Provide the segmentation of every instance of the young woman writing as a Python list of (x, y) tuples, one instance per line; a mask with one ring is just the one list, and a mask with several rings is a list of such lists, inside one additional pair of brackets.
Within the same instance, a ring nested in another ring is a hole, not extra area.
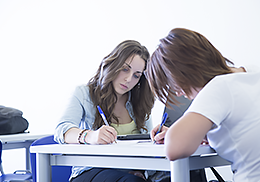
[[(107, 56), (103, 59), (96, 73), (87, 84), (77, 87), (64, 114), (58, 124), (56, 128), (54, 137), (57, 142), (62, 143), (97, 144), (109, 144), (116, 140), (117, 135), (144, 133), (149, 132), (152, 128), (152, 124), (150, 118), (151, 110), (154, 104), (154, 97), (151, 91), (148, 83), (143, 73), (146, 68), (147, 60), (149, 57), (149, 51), (137, 41), (128, 40), (121, 43)], [(115, 169), (109, 169), (86, 167), (80, 167), (74, 166), (72, 172), (70, 180), (73, 182), (100, 182), (104, 181), (109, 182), (139, 182), (146, 181), (143, 173), (139, 171), (126, 171)], [(106, 116), (109, 126), (105, 124), (96, 106), (100, 106)]]

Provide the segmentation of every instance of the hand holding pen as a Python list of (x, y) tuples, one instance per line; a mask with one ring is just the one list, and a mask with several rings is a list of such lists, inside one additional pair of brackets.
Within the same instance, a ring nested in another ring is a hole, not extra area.
[[(166, 113), (164, 113), (162, 121), (157, 131), (154, 135), (153, 138), (158, 134), (160, 133), (164, 124), (165, 123), (168, 116), (168, 114)], [(154, 130), (156, 129), (153, 129), (152, 131), (152, 135), (155, 131)], [(154, 143), (156, 143), (156, 140), (154, 140)], [(164, 142), (160, 142), (158, 143), (162, 143)]]
[[(100, 107), (101, 106), (97, 106), (99, 112), (106, 126), (110, 126), (109, 125), (104, 113)], [(108, 132), (112, 134), (114, 134), (109, 131)], [(117, 143), (116, 140), (115, 141), (114, 139), (115, 143)], [(116, 135), (115, 134), (115, 136), (116, 136)]]

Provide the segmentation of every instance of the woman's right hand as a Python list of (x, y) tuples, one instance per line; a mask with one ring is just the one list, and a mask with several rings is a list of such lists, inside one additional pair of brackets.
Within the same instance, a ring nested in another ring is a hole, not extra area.
[(90, 144), (109, 144), (114, 142), (117, 138), (117, 133), (115, 129), (113, 127), (104, 125), (97, 130), (95, 131), (89, 131), (86, 137), (85, 141)]

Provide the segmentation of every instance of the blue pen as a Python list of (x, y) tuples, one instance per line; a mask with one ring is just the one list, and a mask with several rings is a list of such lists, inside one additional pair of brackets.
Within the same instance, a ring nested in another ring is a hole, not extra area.
[[(106, 118), (104, 113), (100, 107), (101, 106), (97, 106), (99, 112), (104, 122), (108, 127), (109, 125)], [(116, 139), (115, 142), (116, 143), (117, 143)]]
[(155, 134), (156, 136), (159, 132), (160, 134), (161, 129), (165, 122), (168, 116), (169, 115), (165, 112), (163, 116), (163, 118), (160, 126), (156, 134)]
[(100, 107), (101, 106), (97, 106), (99, 112), (104, 122), (108, 127), (109, 125), (107, 121), (104, 113)]

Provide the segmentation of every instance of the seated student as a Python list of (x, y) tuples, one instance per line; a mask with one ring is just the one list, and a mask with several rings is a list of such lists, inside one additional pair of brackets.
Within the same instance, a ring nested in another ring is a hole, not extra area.
[[(148, 83), (143, 73), (146, 67), (147, 60), (149, 56), (148, 50), (138, 42), (133, 40), (128, 40), (121, 43), (107, 56), (103, 59), (95, 75), (89, 80), (88, 84), (77, 87), (64, 114), (56, 127), (54, 136), (55, 140), (60, 143), (99, 144), (109, 144), (114, 142), (118, 135), (144, 133), (148, 133), (152, 128), (152, 123), (150, 118), (151, 110), (154, 104), (154, 97), (151, 91)], [(104, 181), (109, 182), (139, 182), (146, 181), (143, 171), (133, 170), (108, 169), (102, 168), (93, 168), (89, 166), (74, 166), (71, 173), (70, 181), (75, 182), (100, 182)], [(105, 125), (98, 111), (97, 106), (100, 106), (106, 116), (109, 126)]]
[[(178, 105), (168, 104), (171, 106), (169, 107), (165, 107), (164, 112), (164, 113), (167, 112), (168, 116), (164, 125), (165, 126), (170, 127), (175, 121), (179, 119), (190, 105), (191, 104), (191, 100), (188, 99), (182, 96), (183, 97), (175, 97), (176, 99), (179, 103)], [(150, 181), (161, 182), (170, 182), (171, 180), (170, 171), (158, 171), (155, 173), (149, 172), (150, 175), (152, 175), (148, 178), (152, 180)], [(204, 169), (199, 169), (197, 170), (191, 170), (190, 173), (190, 182), (207, 182), (206, 174)]]
[(160, 40), (160, 44), (152, 55), (147, 67), (147, 78), (154, 93), (162, 102), (166, 103), (167, 97), (173, 103), (175, 103), (174, 95), (180, 96), (182, 95), (194, 101), (182, 117), (169, 128), (163, 127), (160, 133), (155, 136), (158, 126), (151, 131), (151, 136), (156, 142), (160, 143), (164, 141), (166, 149), (166, 154), (169, 160), (174, 160), (187, 157), (194, 153), (205, 136), (207, 135), (209, 143), (216, 151), (220, 156), (232, 163), (233, 179), (235, 181), (244, 182), (259, 181), (260, 175), (260, 159), (259, 155), (260, 147), (260, 143), (254, 140), (260, 137), (260, 116), (259, 112), (260, 104), (260, 71), (249, 67), (234, 67), (231, 61), (225, 58), (203, 35), (191, 30), (181, 28), (177, 28), (170, 31), (166, 37)]

